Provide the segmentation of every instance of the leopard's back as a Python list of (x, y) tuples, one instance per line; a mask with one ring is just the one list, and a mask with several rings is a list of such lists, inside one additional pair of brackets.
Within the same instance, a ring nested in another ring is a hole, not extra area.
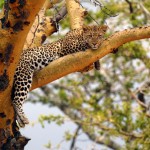
[(20, 126), (23, 127), (30, 122), (28, 120), (25, 116), (23, 109), (23, 104), (27, 98), (27, 95), (31, 87), (33, 74), (36, 71), (41, 69), (46, 66), (51, 62), (59, 58), (69, 54), (75, 53), (80, 51), (84, 51), (89, 48), (94, 49), (98, 47), (102, 42), (102, 37), (104, 34), (107, 28), (107, 26), (84, 26), (83, 29), (77, 29), (73, 30), (68, 33), (67, 33), (65, 37), (57, 41), (50, 44), (46, 44), (42, 46), (29, 49), (25, 50), (22, 54), (16, 70), (14, 78), (13, 97), (13, 104), (16, 114), (17, 120)]

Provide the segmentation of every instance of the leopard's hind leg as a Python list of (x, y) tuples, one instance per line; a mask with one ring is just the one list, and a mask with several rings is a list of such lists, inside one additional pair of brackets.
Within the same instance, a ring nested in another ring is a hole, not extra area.
[(14, 91), (13, 91), (14, 93), (13, 104), (16, 116), (17, 121), (20, 127), (23, 127), (26, 126), (24, 125), (29, 123), (28, 119), (27, 119), (23, 110), (23, 105), (26, 99), (27, 99), (27, 95), (31, 86), (32, 80), (32, 73), (22, 73), (18, 72), (20, 73), (16, 73), (14, 83)]

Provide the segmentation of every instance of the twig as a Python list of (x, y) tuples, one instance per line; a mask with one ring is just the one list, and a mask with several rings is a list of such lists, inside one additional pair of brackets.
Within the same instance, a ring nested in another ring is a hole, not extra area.
[[(140, 106), (141, 106), (146, 110), (149, 110), (150, 108), (150, 106), (146, 105), (144, 102), (137, 98), (135, 94), (134, 93), (130, 91), (131, 94), (133, 98), (137, 101)], [(150, 114), (148, 113), (144, 114), (148, 117), (150, 117)], [(145, 112), (147, 111), (143, 111)]]
[(148, 10), (148, 8), (147, 10), (145, 6), (144, 8), (144, 6), (141, 1), (139, 4), (140, 7), (143, 11), (147, 20), (150, 20), (150, 12)]
[(81, 126), (79, 125), (75, 132), (75, 133), (73, 137), (72, 142), (70, 148), (70, 150), (73, 150), (75, 146), (76, 140), (79, 132), (81, 128)]
[(67, 12), (66, 6), (65, 5), (63, 6), (62, 7), (57, 13), (55, 17), (56, 22), (58, 22), (66, 16)]
[(122, 130), (117, 131), (121, 134), (126, 135), (124, 136), (129, 136), (135, 138), (142, 138), (144, 136), (141, 134), (129, 133)]
[[(59, 30), (58, 22), (63, 19), (66, 15), (67, 13), (67, 9), (65, 5), (63, 6), (62, 7), (59, 11), (56, 7), (56, 5), (54, 8), (57, 12), (58, 13), (54, 15), (52, 19), (55, 24), (57, 31)], [(53, 4), (53, 6), (54, 6), (54, 5)]]
[[(55, 25), (58, 32), (59, 28), (58, 21), (56, 19), (56, 15), (57, 15), (57, 18), (61, 18), (61, 15), (59, 15), (63, 12), (60, 13), (60, 12), (55, 4), (53, 4), (52, 0), (50, 0), (50, 2), (57, 14), (53, 14), (55, 15), (54, 16), (52, 20), (55, 22)], [(65, 14), (66, 16), (66, 13)]]
[(99, 6), (102, 12), (108, 16), (111, 17), (116, 17), (118, 15), (110, 15), (113, 14), (111, 10), (109, 10), (106, 6), (102, 5), (99, 1), (95, 0), (89, 0), (95, 4), (95, 6)]
[(128, 1), (130, 0), (124, 0), (128, 3), (129, 7), (130, 13), (133, 13), (133, 9), (132, 2)]
[(148, 106), (138, 99), (134, 93), (130, 90), (129, 91), (132, 97), (136, 100), (138, 104), (142, 106), (143, 108), (147, 109), (148, 107)]
[(74, 97), (79, 98), (80, 98), (80, 95), (75, 92), (73, 88), (72, 90), (70, 87), (65, 86), (61, 84), (55, 84), (57, 83), (53, 84), (54, 88), (58, 88), (67, 90), (67, 91), (72, 93), (74, 96)]

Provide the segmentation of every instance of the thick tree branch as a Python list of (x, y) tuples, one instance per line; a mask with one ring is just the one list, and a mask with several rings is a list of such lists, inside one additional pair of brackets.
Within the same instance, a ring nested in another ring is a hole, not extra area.
[(49, 0), (46, 0), (42, 8), (36, 16), (35, 20), (31, 28), (29, 33), (28, 34), (25, 44), (23, 49), (31, 48), (34, 47), (39, 46), (45, 41), (46, 37), (50, 35), (54, 32), (56, 31), (55, 24), (53, 23), (53, 19), (48, 16), (45, 16), (45, 13), (46, 9), (51, 8), (54, 6), (52, 5), (60, 2), (63, 0), (53, 0), (51, 4)]
[[(39, 0), (25, 1), (23, 3), (19, 0), (14, 0), (16, 1), (10, 1), (12, 2), (8, 4), (10, 9), (8, 15), (8, 21), (7, 28), (3, 26), (3, 22), (1, 19), (0, 26), (0, 54), (1, 58), (0, 63), (0, 149), (12, 149), (13, 146), (17, 145), (17, 143), (21, 139), (16, 137), (18, 137), (19, 135), (16, 136), (13, 123), (14, 119), (14, 110), (12, 106), (11, 95), (11, 91), (13, 82), (13, 78), (16, 66), (19, 60), (22, 50), (27, 34), (28, 33), (35, 18), (35, 16), (39, 11), (44, 2), (44, 1)], [(3, 9), (0, 13), (0, 18), (4, 18), (4, 11)], [(19, 149), (20, 145), (18, 145), (17, 149)], [(4, 85), (3, 87), (2, 83), (3, 81)], [(6, 147), (1, 147), (4, 146), (4, 143)], [(5, 85), (7, 82), (7, 86)], [(23, 140), (27, 138), (22, 139)]]
[(150, 26), (146, 26), (148, 27), (140, 27), (126, 30), (115, 33), (104, 41), (99, 49), (95, 51), (89, 50), (88, 50), (85, 52), (81, 52), (70, 55), (68, 55), (64, 57), (54, 61), (51, 63), (46, 67), (45, 68), (34, 75), (33, 82), (31, 90), (32, 90), (38, 87), (48, 84), (48, 83), (58, 79), (68, 74), (82, 70), (87, 66), (88, 66), (97, 60), (112, 52), (119, 47), (128, 42), (142, 39), (149, 38), (150, 38)]
[(85, 15), (85, 11), (84, 9), (80, 7), (79, 3), (78, 3), (74, 0), (66, 0), (66, 4), (67, 8), (70, 21), (71, 29), (81, 28), (83, 25), (84, 20), (83, 22), (83, 20)]
[[(10, 26), (7, 28), (2, 28), (1, 25), (2, 25), (0, 22), (0, 40), (1, 38), (0, 47), (0, 53), (3, 57), (9, 59), (4, 61), (1, 60), (0, 65), (0, 74), (1, 76), (3, 72), (6, 72), (6, 75), (9, 76), (8, 82), (8, 88), (3, 91), (0, 91), (0, 104), (1, 112), (4, 112), (7, 117), (3, 119), (1, 119), (0, 128), (4, 128), (6, 126), (6, 122), (7, 118), (12, 119), (13, 114), (13, 109), (11, 105), (11, 89), (13, 81), (13, 78), (16, 66), (19, 60), (21, 52), (22, 52), (23, 45), (30, 28), (34, 20), (35, 15), (40, 9), (40, 8), (44, 2), (39, 0), (33, 0), (29, 5), (28, 1), (20, 11), (24, 12), (23, 16), (19, 13), (18, 9), (20, 9), (18, 3), (21, 1), (15, 1), (12, 5), (12, 2), (10, 6), (9, 17)], [(4, 57), (8, 55), (9, 52), (9, 57)], [(19, 16), (18, 18), (15, 16)]]

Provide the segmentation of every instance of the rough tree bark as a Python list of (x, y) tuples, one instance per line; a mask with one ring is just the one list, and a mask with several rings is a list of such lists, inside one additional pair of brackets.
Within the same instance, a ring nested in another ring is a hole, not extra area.
[(45, 12), (47, 8), (48, 9), (52, 8), (54, 4), (61, 2), (63, 0), (54, 0), (50, 2), (50, 0), (46, 0), (42, 8), (36, 16), (36, 17), (28, 35), (23, 49), (25, 49), (34, 47), (39, 46), (44, 42), (47, 37), (48, 36), (55, 32), (56, 32), (55, 22), (54, 19), (49, 17), (50, 16), (45, 16)]
[(19, 60), (20, 55), (27, 35), (35, 18), (36, 15), (44, 4), (44, 1), (39, 0), (25, 1), (21, 1), (17, 0), (15, 1), (11, 1), (9, 7), (8, 5), (8, 9), (10, 8), (8, 15), (8, 20), (6, 14), (4, 18), (4, 11), (1, 12), (0, 16), (1, 20), (0, 27), (0, 149), (20, 149), (24, 147), (24, 145), (29, 141), (25, 137), (21, 137), (18, 133), (14, 127), (13, 129), (14, 111), (11, 102), (11, 91), (13, 82), (13, 78), (16, 66)]
[[(32, 25), (36, 15), (39, 11), (43, 5), (45, 1), (37, 0), (32, 0), (24, 1), (24, 3), (23, 4), (21, 0), (11, 1), (9, 14), (7, 23), (4, 17), (3, 19), (3, 11), (0, 15), (1, 20), (0, 29), (0, 90), (0, 149), (22, 149), (26, 144), (28, 140), (20, 135), (16, 128), (13, 128), (14, 112), (13, 108), (11, 104), (11, 91), (13, 82), (13, 78), (16, 66), (19, 60), (20, 54), (21, 54), (26, 37)], [(57, 60), (53, 62), (41, 71), (34, 75), (34, 79), (31, 90), (44, 85), (48, 83), (66, 75), (70, 73), (82, 70), (87, 66), (88, 66), (97, 60), (112, 52), (120, 46), (126, 43), (131, 41), (138, 40), (146, 38), (150, 38), (150, 27), (141, 27), (139, 28), (129, 29), (116, 33), (112, 36), (107, 38), (103, 43), (99, 49), (95, 51), (89, 50), (85, 52), (81, 52), (71, 55), (66, 56)]]

